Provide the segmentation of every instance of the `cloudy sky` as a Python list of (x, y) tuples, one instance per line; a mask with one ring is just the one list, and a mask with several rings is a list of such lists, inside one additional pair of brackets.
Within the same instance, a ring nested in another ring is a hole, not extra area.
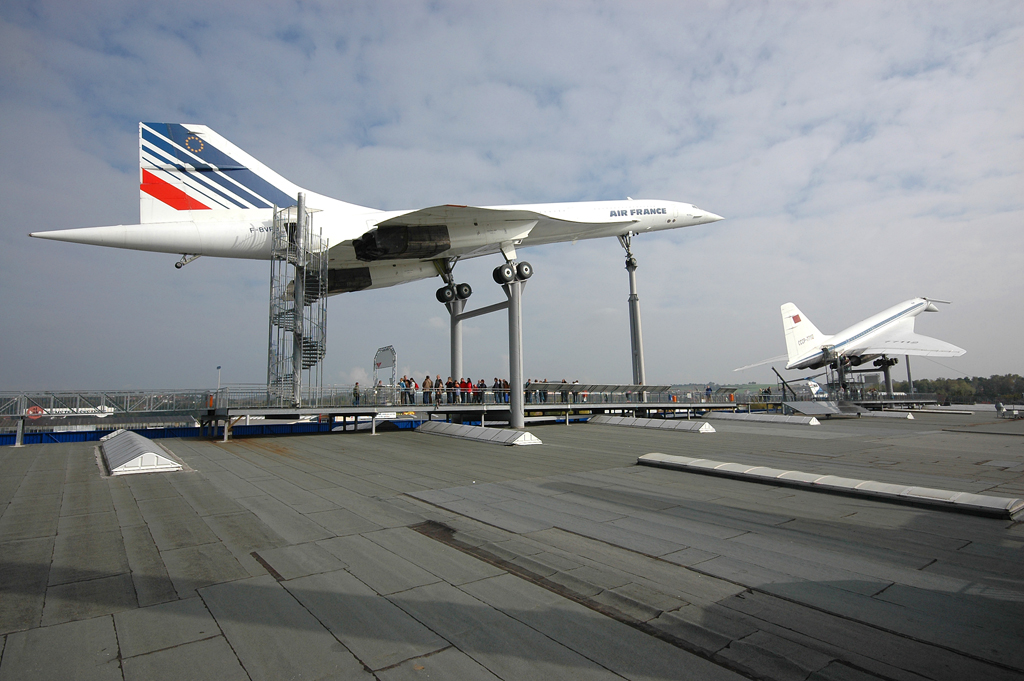
[[(768, 381), (768, 366), (736, 374), (731, 369), (784, 352), (779, 305), (792, 300), (826, 333), (919, 294), (954, 302), (918, 319), (917, 330), (967, 348), (966, 356), (941, 362), (914, 359), (915, 378), (1024, 372), (1024, 4), (1009, 2), (344, 2), (51, 2), (8, 0), (0, 4), (0, 320), (0, 390), (102, 388), (210, 387), (221, 364), (224, 383), (261, 383), (266, 375), (269, 263), (202, 258), (178, 271), (176, 257), (29, 239), (28, 231), (138, 222), (138, 120), (207, 124), (291, 180), (320, 193), (381, 209), (411, 209), (446, 203), (478, 205), (656, 197), (689, 202), (728, 218), (716, 224), (635, 238), (649, 382)], [(523, 297), (526, 377), (629, 382), (628, 285), (620, 244), (607, 239), (521, 251), (536, 269)], [(433, 299), (438, 279), (330, 299), (326, 385), (367, 379), (375, 348), (394, 344), (402, 372), (448, 374), (447, 311)], [(491, 314), (466, 323), (466, 373), (475, 378), (508, 375), (505, 316)], [(475, 286), (471, 308), (505, 299), (489, 276), (500, 256), (459, 263), (458, 278)]]

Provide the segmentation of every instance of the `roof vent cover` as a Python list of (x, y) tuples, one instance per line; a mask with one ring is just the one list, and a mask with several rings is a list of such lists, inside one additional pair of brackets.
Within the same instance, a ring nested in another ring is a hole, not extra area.
[(105, 465), (112, 476), (140, 473), (182, 470), (182, 465), (170, 457), (159, 445), (136, 433), (128, 431), (118, 431), (104, 438), (101, 449)]

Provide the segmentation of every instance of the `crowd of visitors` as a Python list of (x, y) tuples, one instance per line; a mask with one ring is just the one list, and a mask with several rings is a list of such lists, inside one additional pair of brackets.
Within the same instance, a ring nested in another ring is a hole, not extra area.
[[(396, 398), (400, 405), (435, 404), (510, 403), (510, 389), (508, 380), (495, 377), (489, 385), (483, 378), (476, 381), (469, 377), (461, 377), (457, 380), (450, 375), (445, 381), (439, 374), (432, 379), (428, 373), (420, 382), (404, 374), (395, 387)], [(578, 381), (569, 382), (563, 378), (557, 390), (551, 390), (549, 385), (541, 390), (536, 384), (551, 382), (546, 379), (528, 379), (524, 386), (525, 403), (543, 403), (558, 401), (565, 403), (586, 401), (586, 393), (580, 393), (576, 388)], [(388, 393), (391, 388), (379, 381), (375, 387), (374, 402), (391, 399)], [(353, 392), (353, 403), (358, 404), (358, 387)]]
[[(474, 382), (472, 378), (462, 376), (457, 380), (450, 376), (444, 381), (439, 374), (433, 379), (427, 374), (421, 383), (405, 374), (399, 381), (396, 389), (400, 404), (449, 404), (484, 403), (486, 394), (486, 401), (496, 403), (509, 403), (509, 381), (495, 377), (490, 385), (483, 379)], [(378, 381), (378, 392), (386, 388)]]
[[(468, 377), (455, 378), (450, 376), (445, 380), (438, 374), (432, 379), (428, 373), (421, 381), (404, 374), (395, 386), (383, 384), (379, 379), (372, 390), (367, 390), (363, 397), (375, 404), (421, 405), (482, 404), (508, 404), (510, 400), (510, 386), (508, 381), (495, 376), (489, 384), (484, 378), (476, 381)], [(646, 392), (631, 392), (629, 385), (616, 399), (614, 391), (586, 392), (591, 386), (580, 385), (578, 379), (571, 382), (563, 378), (560, 382), (544, 379), (527, 379), (523, 385), (524, 404), (610, 402), (621, 401), (624, 394), (625, 401), (647, 401)], [(352, 392), (352, 404), (359, 406), (361, 392), (358, 382)], [(710, 396), (710, 385), (706, 389)]]

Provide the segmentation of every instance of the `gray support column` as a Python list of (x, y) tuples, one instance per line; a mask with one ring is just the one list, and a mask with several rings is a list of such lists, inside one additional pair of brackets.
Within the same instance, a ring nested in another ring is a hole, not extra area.
[(906, 366), (907, 370), (908, 394), (913, 396), (914, 392), (914, 388), (912, 379), (909, 355), (905, 355)]
[(625, 266), (629, 276), (630, 293), (628, 301), (629, 309), (631, 351), (633, 380), (634, 385), (642, 385), (646, 384), (643, 351), (643, 346), (641, 324), (641, 318), (636, 278), (637, 262), (631, 252), (631, 240), (632, 234), (617, 237), (626, 253)]
[(637, 265), (635, 258), (629, 256), (627, 260), (626, 268), (629, 274), (630, 293), (628, 301), (631, 337), (631, 346), (633, 381), (635, 385), (642, 385), (646, 384), (641, 323), (640, 305), (637, 291), (636, 272)]
[(891, 373), (891, 366), (887, 360), (883, 365), (883, 372), (887, 395), (890, 400), (894, 399), (894, 394)]
[(464, 299), (456, 299), (447, 304), (450, 314), (450, 347), (451, 375), (456, 382), (463, 376), (463, 349), (462, 320), (460, 316), (464, 310), (466, 302)]
[(24, 414), (17, 420), (16, 432), (15, 447), (21, 447), (25, 444), (23, 442), (24, 430), (24, 424), (25, 418)]
[(525, 427), (524, 408), (521, 316), (521, 300), (522, 288), (525, 283), (517, 280), (503, 286), (509, 301), (508, 311), (509, 329), (509, 355), (510, 369), (509, 373), (510, 393), (510, 427), (520, 429)]
[(297, 198), (296, 223), (294, 237), (296, 258), (295, 265), (295, 275), (293, 291), (294, 315), (293, 346), (293, 394), (292, 401), (294, 406), (301, 406), (303, 355), (303, 342), (305, 278), (305, 265), (304, 260), (305, 252), (304, 243), (305, 210), (304, 193), (300, 192)]

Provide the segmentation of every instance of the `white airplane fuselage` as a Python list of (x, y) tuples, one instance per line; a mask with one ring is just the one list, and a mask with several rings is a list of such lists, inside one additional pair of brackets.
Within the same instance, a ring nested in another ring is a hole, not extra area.
[[(522, 236), (521, 221), (475, 225), (452, 237), (451, 248), (431, 256), (437, 258), (498, 253), (500, 241), (513, 240), (520, 248), (575, 240), (634, 234), (705, 224), (722, 218), (688, 204), (663, 200), (606, 201), (489, 206), (480, 209), (500, 211), (526, 211), (539, 214), (536, 223)], [(192, 210), (189, 220), (72, 229), (33, 233), (35, 237), (126, 249), (244, 259), (270, 259), (273, 209), (234, 210), (227, 216)], [(306, 205), (313, 213), (314, 226), (332, 246), (358, 238), (378, 224), (416, 212), (412, 210), (385, 211), (368, 209), (359, 213), (331, 208), (332, 199), (315, 195), (306, 197)], [(646, 214), (630, 216), (631, 223), (623, 225), (622, 218), (611, 218), (611, 213), (647, 210)], [(343, 261), (332, 253), (331, 264)], [(350, 262), (359, 262), (354, 254)]]

